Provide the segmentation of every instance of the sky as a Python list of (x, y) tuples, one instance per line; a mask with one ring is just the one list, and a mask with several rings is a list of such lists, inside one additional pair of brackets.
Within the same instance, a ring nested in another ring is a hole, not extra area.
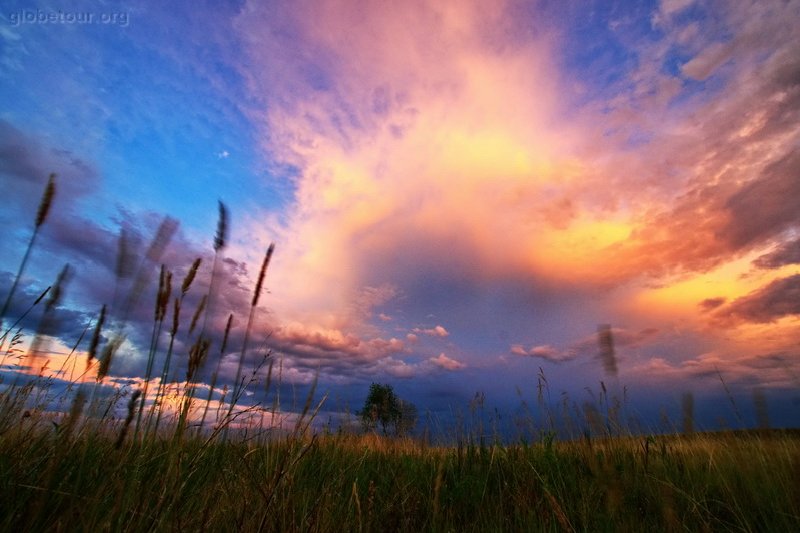
[[(266, 354), (279, 365), (283, 398), (302, 396), (316, 379), (318, 395), (329, 394), (322, 415), (334, 419), (362, 407), (370, 382), (387, 383), (440, 427), (448, 427), (477, 404), (510, 429), (528, 405), (536, 407), (543, 376), (549, 404), (595, 402), (603, 387), (624, 400), (627, 415), (647, 430), (662, 430), (665, 417), (679, 421), (682, 397), (693, 393), (700, 428), (754, 426), (753, 397), (765, 398), (773, 425), (800, 425), (800, 1), (539, 1), (250, 1), (233, 2), (4, 2), (0, 14), (0, 182), (6, 200), (0, 215), (0, 296), (5, 299), (24, 254), (47, 177), (56, 172), (56, 196), (4, 322), (4, 332), (57, 277), (66, 262), (73, 268), (55, 312), (43, 321), (40, 305), (21, 322), (27, 342), (43, 327), (47, 344), (34, 365), (21, 344), (2, 369), (6, 375), (62, 365), (66, 352), (86, 353), (90, 334), (75, 344), (107, 303), (112, 322), (126, 336), (111, 365), (108, 385), (128, 392), (142, 385), (153, 324), (153, 307), (160, 263), (173, 273), (176, 288), (197, 256), (203, 259), (183, 309), (194, 309), (211, 283), (219, 201), (229, 208), (228, 239), (219, 256), (206, 325), (216, 358), (228, 314), (235, 316), (218, 386), (233, 381), (262, 259), (270, 243), (276, 244), (256, 310), (246, 358), (247, 372)], [(141, 296), (126, 314), (120, 304), (133, 276), (116, 277), (119, 235), (125, 234), (128, 261), (149, 277)], [(180, 223), (161, 258), (143, 261), (148, 244), (165, 216)], [(184, 311), (183, 334), (176, 336), (175, 377), (187, 363), (189, 311)], [(62, 368), (54, 378), (64, 387), (71, 378)], [(163, 332), (157, 358), (164, 358), (168, 336)], [(246, 401), (268, 401), (260, 387)], [(610, 332), (614, 361), (602, 341)]]

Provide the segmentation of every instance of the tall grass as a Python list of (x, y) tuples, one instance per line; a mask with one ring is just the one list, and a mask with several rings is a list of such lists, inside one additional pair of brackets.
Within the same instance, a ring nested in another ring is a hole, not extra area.
[[(275, 422), (282, 414), (278, 396), (270, 410), (261, 405), (237, 406), (243, 392), (265, 375), (265, 389), (275, 386), (272, 355), (266, 354), (249, 373), (244, 373), (248, 343), (273, 246), (268, 248), (256, 283), (230, 398), (218, 400), (217, 417), (206, 426), (234, 318), (230, 314), (218, 349), (205, 327), (213, 300), (216, 257), (224, 244), (226, 217), (222, 205), (209, 291), (195, 310), (189, 327), (181, 333), (180, 313), (202, 261), (189, 266), (178, 296), (172, 296), (170, 271), (162, 266), (156, 293), (146, 375), (139, 387), (117, 389), (110, 399), (97, 391), (109, 389), (113, 355), (124, 336), (124, 320), (138, 295), (129, 293), (102, 351), (103, 333), (109, 319), (105, 304), (95, 320), (84, 371), (65, 391), (51, 391), (54, 382), (43, 374), (18, 374), (26, 379), (3, 385), (0, 401), (0, 531), (232, 531), (800, 531), (800, 432), (769, 430), (765, 393), (757, 389), (752, 396), (762, 430), (749, 432), (701, 433), (694, 425), (694, 398), (687, 393), (683, 402), (683, 434), (635, 436), (622, 423), (626, 399), (610, 395), (603, 381), (599, 398), (580, 407), (564, 396), (560, 410), (551, 408), (550, 386), (541, 368), (537, 380), (538, 415), (525, 403), (519, 443), (502, 445), (496, 418), (484, 425), (484, 394), (477, 393), (470, 406), (472, 418), (453, 429), (452, 445), (432, 446), (429, 438), (387, 438), (376, 435), (314, 430), (314, 423), (327, 397), (316, 400), (314, 385), (301, 406), (294, 406), (294, 422), (284, 431), (276, 431)], [(201, 366), (212, 353), (216, 358), (197, 433), (185, 431)], [(171, 229), (162, 225), (131, 287), (133, 293), (145, 291), (147, 275), (162, 254)], [(183, 388), (169, 385), (177, 336), (195, 340), (183, 344), (189, 367)], [(617, 367), (610, 325), (597, 330), (606, 375), (616, 377)], [(172, 301), (170, 343), (161, 355), (158, 340)], [(556, 439), (557, 418), (581, 438), (561, 442)], [(119, 401), (127, 407), (122, 421), (108, 415)], [(90, 394), (85, 378), (92, 369), (97, 374)], [(148, 386), (158, 379), (156, 397), (148, 400)], [(164, 360), (159, 377), (151, 377), (158, 360)], [(167, 389), (178, 395), (170, 409)], [(47, 313), (57, 312), (53, 294)], [(192, 336), (203, 312), (203, 328)], [(243, 421), (252, 414), (258, 422)]]

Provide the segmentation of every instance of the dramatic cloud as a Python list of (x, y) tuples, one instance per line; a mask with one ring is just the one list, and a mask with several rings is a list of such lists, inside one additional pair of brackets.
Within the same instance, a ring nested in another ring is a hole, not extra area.
[(800, 273), (784, 278), (776, 279), (767, 285), (748, 295), (737, 299), (718, 311), (715, 316), (722, 321), (729, 323), (734, 323), (742, 321), (751, 322), (771, 322), (787, 316), (800, 315)]
[(764, 269), (775, 269), (787, 265), (800, 264), (800, 238), (781, 244), (772, 251), (757, 258), (753, 263), (756, 267)]

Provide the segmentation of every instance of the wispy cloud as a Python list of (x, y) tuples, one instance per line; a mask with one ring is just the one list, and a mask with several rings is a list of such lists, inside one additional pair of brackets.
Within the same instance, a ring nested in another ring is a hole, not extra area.
[(420, 328), (415, 328), (411, 331), (415, 334), (422, 334), (434, 337), (445, 337), (449, 336), (449, 332), (441, 325), (434, 326), (436, 327), (426, 329)]

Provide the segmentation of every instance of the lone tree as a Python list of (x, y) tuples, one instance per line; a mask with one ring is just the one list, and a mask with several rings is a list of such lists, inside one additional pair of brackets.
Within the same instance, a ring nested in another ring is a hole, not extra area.
[(375, 430), (379, 424), (383, 433), (386, 436), (390, 431), (394, 434), (399, 436), (411, 432), (416, 422), (417, 411), (414, 405), (399, 398), (394, 392), (392, 386), (372, 383), (366, 400), (363, 409), (358, 413), (366, 430)]

